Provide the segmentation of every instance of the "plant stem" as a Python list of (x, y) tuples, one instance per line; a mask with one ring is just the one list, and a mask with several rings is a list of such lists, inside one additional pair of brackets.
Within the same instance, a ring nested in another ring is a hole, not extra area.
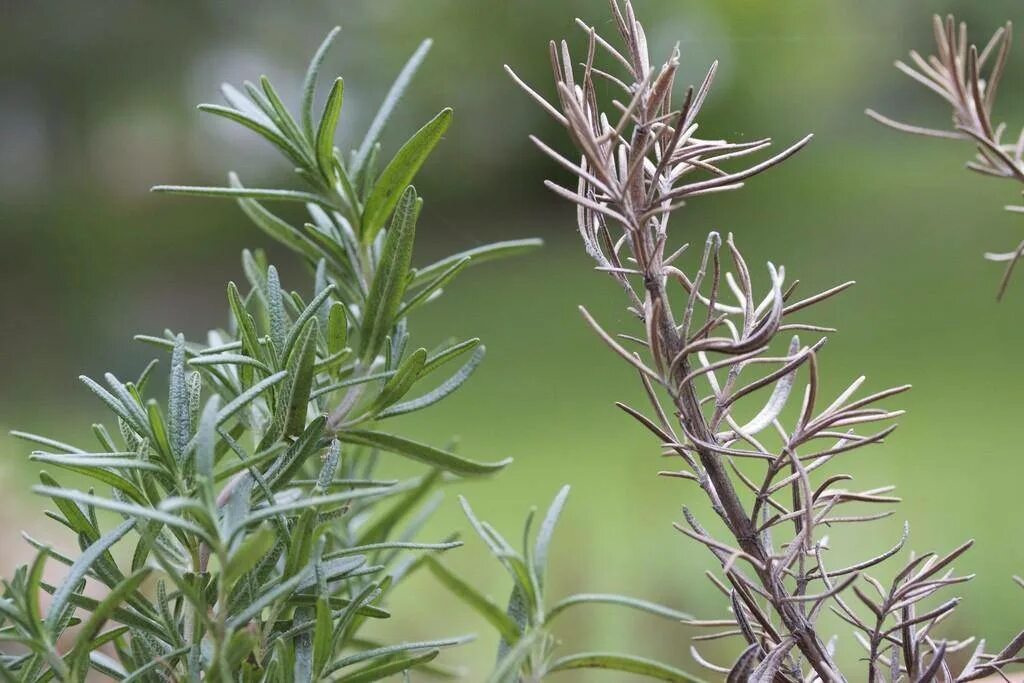
[[(759, 562), (762, 568), (756, 568), (757, 575), (775, 610), (788, 630), (796, 640), (796, 645), (822, 680), (831, 683), (846, 683), (809, 622), (796, 603), (787, 599), (791, 595), (772, 568), (773, 561), (745, 508), (718, 454), (694, 444), (706, 474), (711, 496), (723, 520), (743, 551)], [(660, 344), (671, 359), (682, 350), (685, 344), (677, 329), (664, 287), (667, 276), (659, 258), (648, 255), (659, 254), (647, 231), (634, 226), (632, 230), (635, 254), (645, 278), (647, 297), (646, 312), (658, 312), (658, 318), (651, 327), (660, 337)], [(692, 382), (683, 381), (692, 370), (685, 358), (663, 384), (668, 387), (679, 418), (686, 430), (705, 443), (720, 443), (702, 412)]]

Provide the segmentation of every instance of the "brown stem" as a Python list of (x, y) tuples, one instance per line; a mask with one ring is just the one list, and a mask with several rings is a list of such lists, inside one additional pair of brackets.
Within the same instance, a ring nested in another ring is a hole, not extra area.
[[(786, 600), (790, 596), (780, 577), (773, 571), (771, 554), (765, 547), (756, 529), (755, 523), (747, 514), (745, 508), (719, 455), (706, 448), (696, 447), (702, 465), (720, 503), (725, 522), (741, 549), (761, 563), (763, 569), (755, 568), (758, 578), (771, 598), (773, 607), (790, 633), (795, 637), (797, 646), (822, 680), (828, 683), (846, 683), (798, 603)], [(686, 429), (704, 443), (718, 443), (717, 437), (709, 427), (700, 408), (699, 401), (690, 382), (681, 382), (692, 370), (685, 359), (676, 369), (667, 385), (679, 388), (671, 393), (680, 419)], [(676, 329), (663, 287), (664, 277), (657, 273), (650, 273), (648, 279), (648, 296), (660, 300), (657, 306), (648, 306), (648, 310), (661, 311), (661, 319), (656, 323), (663, 345), (673, 356), (681, 350), (684, 344)]]

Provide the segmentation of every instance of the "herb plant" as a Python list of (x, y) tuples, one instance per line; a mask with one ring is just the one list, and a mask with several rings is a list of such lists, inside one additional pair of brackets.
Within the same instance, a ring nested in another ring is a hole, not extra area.
[[(937, 594), (970, 578), (953, 573), (952, 564), (971, 546), (968, 542), (947, 554), (911, 556), (887, 585), (871, 576), (876, 567), (901, 553), (907, 535), (890, 549), (843, 567), (828, 560), (830, 530), (890, 516), (891, 488), (847, 489), (850, 474), (829, 472), (829, 466), (887, 438), (901, 412), (880, 406), (910, 387), (900, 386), (862, 394), (863, 376), (835, 397), (824, 397), (819, 378), (819, 355), (826, 338), (804, 343), (795, 333), (825, 334), (833, 330), (797, 318), (811, 308), (850, 287), (847, 282), (801, 299), (795, 296), (796, 282), (786, 285), (784, 268), (768, 264), (766, 292), (757, 291), (755, 277), (732, 237), (710, 232), (693, 267), (685, 266), (687, 245), (671, 245), (670, 221), (691, 197), (740, 188), (745, 180), (789, 158), (807, 143), (808, 137), (776, 155), (734, 171), (724, 170), (727, 163), (766, 150), (770, 140), (736, 143), (697, 136), (697, 118), (715, 77), (713, 64), (700, 87), (687, 89), (678, 105), (672, 94), (679, 65), (678, 45), (660, 67), (651, 63), (646, 35), (629, 1), (611, 0), (612, 16), (624, 48), (618, 48), (580, 20), (587, 41), (585, 55), (575, 62), (566, 42), (549, 44), (557, 97), (551, 103), (512, 73), (512, 77), (568, 132), (577, 152), (571, 159), (535, 137), (532, 141), (572, 177), (571, 187), (548, 181), (548, 188), (576, 205), (578, 228), (588, 253), (623, 289), (635, 327), (619, 334), (608, 333), (584, 308), (581, 313), (601, 338), (638, 375), (650, 404), (648, 413), (620, 402), (619, 407), (652, 433), (677, 466), (660, 474), (692, 482), (705, 494), (714, 516), (710, 523), (685, 508), (676, 530), (707, 548), (722, 570), (710, 579), (731, 610), (728, 618), (691, 623), (712, 629), (703, 639), (739, 639), (739, 656), (724, 666), (709, 662), (694, 648), (698, 661), (732, 681), (967, 681), (1001, 673), (1003, 667), (1021, 660), (1024, 632), (999, 652), (988, 652), (983, 641), (947, 639), (936, 631), (958, 604), (958, 598), (932, 600)], [(851, 628), (864, 649), (865, 671), (845, 674), (836, 662), (836, 641), (823, 631), (822, 614), (829, 610)], [(620, 94), (609, 109), (599, 101), (606, 89)], [(957, 650), (974, 651), (954, 669)], [(794, 390), (803, 397), (796, 407), (788, 404)]]
[[(1004, 74), (1012, 41), (1012, 24), (1008, 22), (995, 32), (982, 50), (968, 40), (967, 25), (962, 22), (958, 25), (953, 16), (942, 17), (935, 15), (933, 24), (937, 53), (924, 58), (916, 50), (909, 53), (914, 66), (898, 60), (895, 64), (898, 69), (942, 98), (952, 110), (952, 130), (930, 128), (899, 122), (869, 109), (865, 112), (874, 120), (897, 130), (922, 136), (973, 142), (977, 151), (975, 158), (967, 163), (967, 168), (984, 176), (1009, 179), (1024, 184), (1024, 130), (1014, 139), (1006, 139), (1007, 125), (993, 121), (993, 111), (999, 86)], [(1004, 295), (1015, 265), (1024, 253), (1024, 241), (1013, 251), (1002, 253), (986, 253), (986, 260), (1008, 263), (997, 293), (999, 299)], [(1008, 211), (1024, 214), (1024, 206), (1006, 206)]]
[(587, 593), (570, 595), (550, 605), (546, 601), (546, 565), (553, 534), (569, 493), (569, 486), (563, 486), (546, 513), (532, 544), (530, 540), (535, 510), (530, 511), (524, 527), (522, 551), (516, 551), (492, 525), (478, 519), (465, 499), (459, 499), (474, 530), (512, 579), (513, 589), (505, 610), (453, 573), (438, 558), (427, 556), (425, 560), (431, 570), (441, 582), (497, 630), (501, 637), (496, 665), (489, 679), (490, 683), (511, 683), (540, 681), (557, 672), (582, 669), (599, 669), (631, 673), (659, 680), (681, 683), (699, 683), (698, 679), (672, 666), (637, 656), (611, 652), (588, 652), (555, 656), (559, 642), (554, 631), (554, 622), (558, 616), (577, 606), (601, 604), (631, 608), (677, 622), (689, 620), (690, 616), (655, 603), (621, 595)]
[[(52, 500), (47, 515), (72, 532), (81, 551), (70, 556), (31, 536), (36, 558), (2, 583), (0, 639), (15, 649), (0, 654), (0, 680), (78, 683), (95, 672), (121, 681), (375, 681), (416, 671), (451, 677), (435, 657), (470, 638), (442, 633), (424, 642), (380, 642), (371, 634), (374, 621), (388, 618), (391, 593), (421, 567), (479, 614), (501, 637), (492, 683), (529, 683), (566, 670), (602, 669), (685, 683), (698, 679), (668, 664), (620, 653), (559, 654), (556, 618), (579, 605), (613, 605), (711, 630), (697, 640), (738, 639), (734, 661), (715, 665), (693, 648), (695, 659), (730, 682), (972, 681), (1024, 660), (1024, 631), (998, 651), (939, 633), (959, 601), (939, 594), (969, 579), (952, 570), (970, 541), (945, 554), (910, 555), (883, 583), (873, 572), (902, 552), (908, 534), (888, 549), (843, 567), (828, 560), (830, 530), (888, 517), (893, 488), (846, 489), (850, 474), (830, 473), (832, 463), (887, 439), (901, 411), (881, 407), (907, 385), (862, 394), (863, 376), (831, 400), (822, 397), (818, 358), (830, 329), (797, 316), (850, 287), (848, 282), (799, 299), (782, 266), (756, 277), (732, 239), (711, 232), (696, 256), (670, 243), (670, 221), (691, 197), (732, 190), (798, 152), (811, 138), (733, 172), (723, 166), (767, 150), (770, 140), (736, 143), (697, 136), (697, 119), (717, 68), (675, 102), (679, 46), (656, 68), (630, 2), (610, 2), (623, 49), (617, 48), (581, 20), (588, 44), (581, 72), (564, 41), (550, 45), (556, 92), (554, 104), (511, 75), (571, 136), (576, 160), (533, 138), (535, 144), (573, 177), (573, 185), (547, 184), (574, 205), (586, 252), (622, 287), (637, 328), (612, 335), (582, 308), (587, 323), (638, 375), (650, 409), (617, 404), (654, 436), (677, 465), (659, 474), (696, 483), (713, 513), (709, 522), (686, 508), (674, 528), (707, 549), (721, 570), (709, 578), (730, 611), (726, 619), (702, 620), (638, 598), (581, 592), (550, 602), (545, 574), (549, 547), (569, 489), (561, 489), (534, 535), (530, 511), (519, 551), (460, 499), (471, 526), (513, 580), (507, 606), (500, 607), (450, 570), (440, 557), (460, 544), (455, 535), (429, 543), (418, 539), (447, 482), (497, 473), (510, 462), (473, 459), (396, 434), (391, 419), (441, 402), (467, 380), (484, 356), (478, 339), (453, 340), (431, 350), (412, 342), (409, 315), (435, 300), (460, 272), (474, 263), (528, 251), (540, 241), (519, 240), (478, 247), (419, 268), (412, 267), (417, 221), (424, 203), (410, 183), (450, 125), (451, 110), (442, 110), (385, 161), (378, 139), (430, 46), (421, 44), (400, 74), (357, 149), (342, 157), (334, 143), (345, 91), (342, 79), (333, 80), (322, 107), (315, 107), (319, 72), (338, 30), (331, 31), (309, 64), (297, 114), (289, 110), (268, 80), (222, 89), (228, 105), (201, 105), (199, 109), (246, 127), (278, 149), (296, 171), (302, 189), (250, 188), (232, 173), (225, 187), (158, 186), (158, 192), (233, 199), (262, 231), (300, 256), (310, 278), (304, 288), (290, 290), (262, 250), (242, 252), (244, 283), (227, 285), (228, 323), (194, 342), (175, 332), (136, 337), (170, 358), (165, 400), (154, 360), (134, 380), (81, 378), (112, 414), (107, 424), (92, 425), (97, 446), (81, 447), (43, 436), (14, 432), (37, 447), (30, 457), (62, 475), (41, 472), (36, 492)], [(957, 132), (925, 130), (872, 115), (904, 131), (976, 141), (975, 171), (1023, 180), (1022, 144), (1008, 145), (991, 121), (992, 102), (1009, 46), (1009, 26), (979, 52), (951, 20), (936, 22), (939, 55), (905, 70), (951, 102)], [(850, 627), (863, 649), (865, 671), (843, 672), (821, 616), (828, 611)], [(389, 479), (392, 458), (410, 460), (415, 475)], [(53, 586), (43, 578), (49, 561), (67, 566), (63, 581)], [(598, 80), (623, 93), (610, 107), (600, 104)], [(298, 203), (308, 217), (270, 211), (267, 202)], [(989, 257), (1014, 264), (1024, 251)]]
[[(35, 491), (53, 501), (48, 515), (72, 532), (82, 552), (66, 556), (44, 542), (29, 538), (39, 554), (5, 583), (0, 608), (0, 637), (18, 651), (0, 656), (0, 679), (82, 682), (91, 670), (123, 681), (374, 681), (415, 668), (429, 668), (441, 649), (463, 643), (467, 638), (443, 636), (426, 642), (379, 643), (364, 628), (388, 615), (388, 597), (428, 556), (460, 545), (452, 539), (423, 544), (417, 534), (437, 504), (437, 489), (449, 480), (495, 473), (510, 461), (481, 462), (397, 435), (390, 427), (391, 418), (430, 407), (453, 392), (470, 376), (485, 352), (477, 339), (452, 341), (432, 350), (411, 343), (408, 315), (438, 297), (457, 274), (472, 264), (536, 247), (537, 239), (482, 246), (417, 269), (411, 266), (421, 199), (409, 184), (452, 120), (446, 109), (417, 131), (386, 164), (377, 138), (429, 47), (425, 42), (403, 69), (359, 147), (345, 160), (333, 143), (342, 107), (343, 80), (333, 80), (323, 108), (315, 112), (316, 80), (337, 28), (317, 51), (307, 71), (298, 115), (291, 114), (269, 81), (223, 89), (228, 106), (202, 105), (199, 109), (246, 126), (280, 150), (305, 185), (302, 190), (246, 188), (233, 174), (227, 187), (160, 186), (158, 191), (232, 198), (258, 227), (302, 257), (311, 280), (297, 290), (287, 290), (262, 251), (243, 252), (244, 285), (227, 287), (228, 325), (195, 342), (173, 332), (136, 338), (169, 356), (168, 397), (158, 398), (155, 360), (132, 382), (107, 374), (103, 382), (81, 379), (111, 412), (111, 422), (92, 426), (97, 446), (75, 446), (42, 436), (15, 433), (40, 448), (30, 458), (71, 478), (42, 473)], [(382, 476), (381, 467), (395, 455), (421, 465), (418, 474), (399, 481)], [(297, 202), (307, 209), (309, 219), (298, 225), (264, 207), (267, 201)], [(59, 586), (43, 581), (44, 566), (52, 560), (69, 567)]]

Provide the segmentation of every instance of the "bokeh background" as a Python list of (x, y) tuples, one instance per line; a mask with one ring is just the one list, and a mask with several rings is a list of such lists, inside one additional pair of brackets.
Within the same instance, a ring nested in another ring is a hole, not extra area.
[[(152, 355), (130, 336), (172, 328), (196, 337), (225, 318), (224, 283), (240, 277), (239, 249), (270, 246), (231, 203), (150, 195), (147, 188), (160, 182), (219, 183), (232, 168), (250, 184), (289, 183), (288, 168), (251, 134), (195, 112), (195, 102), (217, 100), (217, 85), (268, 74), (286, 96), (296, 95), (306, 61), (330, 26), (344, 29), (326, 68), (347, 78), (342, 140), (358, 140), (394, 75), (422, 37), (434, 37), (435, 47), (384, 140), (390, 150), (443, 105), (455, 107), (456, 123), (416, 183), (427, 199), (418, 246), (419, 260), (498, 239), (541, 235), (548, 246), (528, 257), (474, 270), (415, 320), (414, 332), (428, 345), (450, 334), (483, 336), (489, 356), (470, 384), (439, 408), (404, 420), (407, 432), (438, 443), (457, 433), (465, 453), (486, 459), (514, 455), (517, 463), (498, 480), (463, 486), (480, 514), (514, 537), (529, 505), (546, 505), (563, 482), (574, 486), (554, 554), (554, 591), (624, 591), (714, 618), (726, 607), (700, 573), (712, 565), (703, 550), (671, 530), (682, 505), (700, 501), (690, 484), (657, 478), (657, 446), (611, 402), (636, 397), (635, 376), (595, 339), (575, 312), (581, 302), (610, 324), (627, 322), (619, 290), (592, 270), (575, 238), (574, 213), (540, 186), (556, 169), (525, 140), (530, 131), (564, 144), (562, 136), (501, 72), (506, 61), (548, 93), (547, 39), (577, 34), (571, 19), (580, 15), (611, 32), (603, 0), (375, 0), (134, 3), (0, 2), (0, 424), (76, 440), (105, 413), (74, 378), (79, 374), (135, 374)], [(894, 543), (906, 518), (915, 548), (949, 549), (970, 537), (978, 544), (959, 567), (981, 576), (960, 590), (966, 602), (946, 628), (1004, 640), (1019, 628), (1024, 596), (1009, 577), (1024, 570), (1021, 527), (1024, 281), (1017, 280), (1003, 305), (993, 301), (1000, 270), (980, 258), (985, 249), (1011, 249), (1021, 239), (1021, 221), (1000, 208), (1016, 198), (1016, 187), (965, 173), (966, 145), (900, 136), (863, 117), (866, 105), (923, 124), (946, 125), (948, 117), (938, 100), (891, 68), (908, 48), (931, 49), (930, 14), (953, 11), (969, 21), (981, 42), (1003, 21), (1023, 16), (1017, 0), (636, 1), (657, 55), (681, 40), (684, 78), (697, 82), (713, 58), (722, 60), (717, 84), (703, 115), (704, 135), (791, 141), (812, 130), (817, 140), (796, 158), (737, 193), (696, 200), (674, 228), (680, 240), (701, 240), (708, 229), (734, 231), (751, 262), (780, 261), (810, 289), (854, 278), (860, 284), (824, 309), (823, 322), (841, 328), (821, 357), (827, 387), (835, 392), (863, 373), (872, 389), (908, 381), (916, 388), (897, 402), (909, 411), (893, 439), (850, 464), (863, 486), (894, 482), (905, 501), (894, 518), (842, 541), (839, 557), (878, 552)], [(595, 609), (566, 618), (566, 647), (620, 648), (690, 667), (687, 628)], [(0, 567), (5, 575), (28, 554), (18, 530), (59, 537), (28, 488), (37, 474), (24, 445), (0, 435)], [(397, 630), (412, 636), (479, 629), (470, 611), (449, 605), (423, 578), (406, 587)], [(499, 567), (473, 542), (448, 560), (503, 600), (508, 587)], [(1024, 117), (1024, 52), (1014, 54), (997, 113), (1017, 123)], [(496, 642), (490, 633), (447, 660), (470, 662), (470, 680), (483, 678)], [(432, 531), (469, 530), (450, 495)], [(270, 250), (287, 275), (300, 276), (290, 255)], [(849, 635), (839, 641), (849, 662), (859, 654)]]

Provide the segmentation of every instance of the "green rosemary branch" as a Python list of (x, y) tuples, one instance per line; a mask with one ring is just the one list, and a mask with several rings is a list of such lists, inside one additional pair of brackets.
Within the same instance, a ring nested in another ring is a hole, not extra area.
[[(449, 125), (452, 113), (446, 108), (419, 130), (387, 161), (377, 138), (427, 50), (422, 45), (400, 75), (359, 147), (346, 163), (333, 143), (342, 108), (343, 80), (333, 80), (322, 109), (314, 111), (318, 76), (337, 29), (333, 30), (309, 64), (298, 114), (292, 115), (266, 77), (239, 89), (224, 85), (225, 105), (200, 105), (201, 110), (247, 127), (280, 151), (305, 185), (302, 189), (248, 188), (232, 173), (225, 187), (158, 186), (154, 191), (234, 199), (257, 227), (299, 255), (310, 271), (310, 283), (289, 290), (261, 251), (243, 252), (244, 283), (227, 285), (228, 324), (196, 342), (170, 331), (136, 338), (169, 356), (168, 395), (163, 400), (152, 392), (155, 360), (134, 380), (81, 378), (112, 414), (112, 427), (93, 425), (97, 445), (79, 447), (23, 432), (14, 434), (38, 446), (31, 459), (89, 482), (86, 490), (72, 489), (44, 471), (35, 491), (54, 502), (49, 515), (77, 537), (82, 553), (66, 556), (34, 538), (37, 558), (5, 582), (0, 608), (0, 633), (21, 652), (0, 656), (3, 680), (79, 682), (92, 670), (123, 681), (372, 681), (415, 668), (444, 673), (433, 661), (441, 650), (467, 641), (464, 636), (391, 644), (374, 642), (363, 627), (389, 616), (388, 597), (429, 556), (461, 545), (452, 537), (427, 544), (416, 539), (447, 481), (499, 472), (510, 460), (480, 461), (402, 437), (389, 428), (393, 417), (428, 408), (461, 387), (485, 353), (477, 338), (457, 341), (432, 349), (412, 345), (408, 316), (437, 298), (462, 270), (481, 261), (538, 247), (539, 240), (520, 240), (471, 249), (418, 269), (413, 266), (416, 222), (424, 203), (410, 183)], [(381, 477), (381, 463), (395, 455), (422, 465), (418, 474), (402, 481)], [(263, 205), (272, 201), (305, 204), (309, 219), (296, 226)], [(68, 567), (65, 579), (55, 586), (43, 581), (44, 565), (54, 561)], [(88, 584), (104, 588), (100, 598), (85, 590)]]

